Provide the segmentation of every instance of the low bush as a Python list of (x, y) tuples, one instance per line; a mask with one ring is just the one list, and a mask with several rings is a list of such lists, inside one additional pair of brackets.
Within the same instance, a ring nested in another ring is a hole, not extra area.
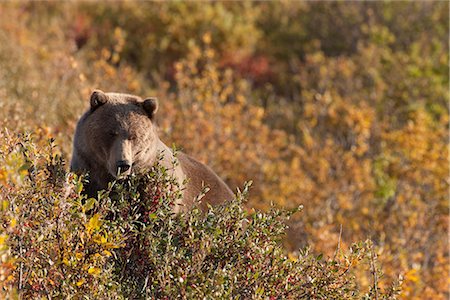
[[(236, 194), (236, 199), (220, 206), (209, 207), (205, 213), (196, 206), (184, 214), (173, 214), (172, 205), (181, 195), (180, 189), (164, 168), (157, 164), (147, 173), (112, 183), (107, 190), (99, 192), (97, 198), (87, 198), (82, 191), (86, 178), (67, 172), (64, 161), (53, 141), (42, 137), (34, 141), (29, 134), (14, 135), (3, 131), (0, 153), (1, 240), (1, 285), (3, 295), (35, 299), (41, 297), (86, 299), (126, 298), (137, 299), (219, 299), (226, 298), (279, 299), (394, 298), (399, 290), (397, 284), (382, 292), (377, 283), (380, 273), (376, 260), (376, 254), (370, 241), (354, 244), (348, 252), (338, 248), (334, 257), (327, 258), (311, 253), (306, 247), (295, 255), (285, 253), (279, 242), (285, 231), (285, 220), (298, 210), (284, 211), (273, 208), (266, 213), (244, 210), (242, 203), (248, 198), (249, 184)], [(352, 270), (363, 265), (372, 273), (373, 282), (368, 291), (361, 291), (357, 285)]]

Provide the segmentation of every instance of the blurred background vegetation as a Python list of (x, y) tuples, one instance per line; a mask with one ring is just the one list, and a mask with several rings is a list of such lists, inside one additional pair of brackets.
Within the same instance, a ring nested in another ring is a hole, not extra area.
[[(158, 118), (162, 140), (169, 145), (173, 144), (209, 165), (234, 188), (247, 180), (254, 180), (247, 208), (267, 209), (271, 203), (290, 208), (303, 204), (304, 212), (292, 220), (285, 245), (290, 252), (309, 244), (315, 252), (331, 256), (339, 243), (346, 248), (355, 240), (372, 239), (385, 273), (381, 281), (390, 281), (400, 273), (404, 275), (402, 296), (406, 299), (447, 299), (449, 282), (448, 226), (448, 167), (449, 7), (447, 2), (282, 2), (247, 2), (93, 3), (1, 3), (0, 8), (0, 128), (8, 132), (32, 131), (41, 136), (55, 136), (66, 161), (70, 160), (71, 141), (77, 119), (88, 106), (87, 100), (93, 88), (160, 98), (161, 107)], [(362, 270), (356, 278), (361, 286), (369, 285), (370, 275)], [(7, 166), (0, 166), (0, 182), (7, 177)]]

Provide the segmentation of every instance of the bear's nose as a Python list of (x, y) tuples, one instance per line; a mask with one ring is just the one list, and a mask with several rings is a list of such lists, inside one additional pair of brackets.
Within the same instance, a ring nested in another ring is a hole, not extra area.
[(131, 168), (131, 164), (127, 161), (123, 160), (119, 161), (118, 161), (116, 165), (118, 174), (123, 173), (127, 171)]

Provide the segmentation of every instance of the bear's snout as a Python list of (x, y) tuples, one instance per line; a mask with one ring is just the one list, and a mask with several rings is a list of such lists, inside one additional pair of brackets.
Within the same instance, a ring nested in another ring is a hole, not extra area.
[(116, 165), (117, 174), (123, 174), (127, 172), (131, 167), (131, 163), (129, 161), (123, 160), (121, 160), (117, 162)]

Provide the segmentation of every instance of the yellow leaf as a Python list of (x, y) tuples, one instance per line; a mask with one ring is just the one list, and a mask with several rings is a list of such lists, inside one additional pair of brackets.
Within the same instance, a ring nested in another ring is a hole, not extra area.
[(206, 32), (202, 37), (203, 42), (206, 44), (210, 44), (211, 42), (211, 34), (210, 32)]
[(0, 170), (0, 182), (6, 182), (7, 174), (6, 170), (2, 170), (4, 169)]
[(292, 261), (296, 262), (298, 259), (298, 257), (294, 254), (290, 252), (289, 251), (288, 256), (289, 260)]
[(69, 266), (70, 264), (68, 260), (66, 259), (68, 258), (64, 258), (62, 261), (65, 265)]
[(100, 215), (98, 214), (96, 214), (92, 217), (91, 217), (87, 225), (86, 224), (86, 229), (88, 233), (89, 234), (98, 229), (99, 229), (101, 223), (100, 220)]
[(2, 203), (2, 209), (3, 211), (7, 210), (9, 206), (9, 202), (5, 200), (3, 200)]
[(95, 235), (93, 239), (94, 242), (98, 244), (102, 245), (107, 243), (107, 240), (105, 236), (99, 235)]
[(414, 282), (418, 282), (419, 281), (419, 277), (417, 273), (417, 270), (415, 269), (410, 269), (405, 275), (405, 280)]
[(83, 277), (82, 279), (77, 282), (76, 285), (79, 287), (83, 284), (85, 280), (84, 279)]
[(101, 272), (100, 268), (92, 267), (93, 266), (89, 267), (88, 272), (88, 273), (92, 275), (96, 275), (100, 274), (100, 270)]
[(0, 245), (3, 245), (6, 240), (8, 237), (8, 235), (0, 235)]

